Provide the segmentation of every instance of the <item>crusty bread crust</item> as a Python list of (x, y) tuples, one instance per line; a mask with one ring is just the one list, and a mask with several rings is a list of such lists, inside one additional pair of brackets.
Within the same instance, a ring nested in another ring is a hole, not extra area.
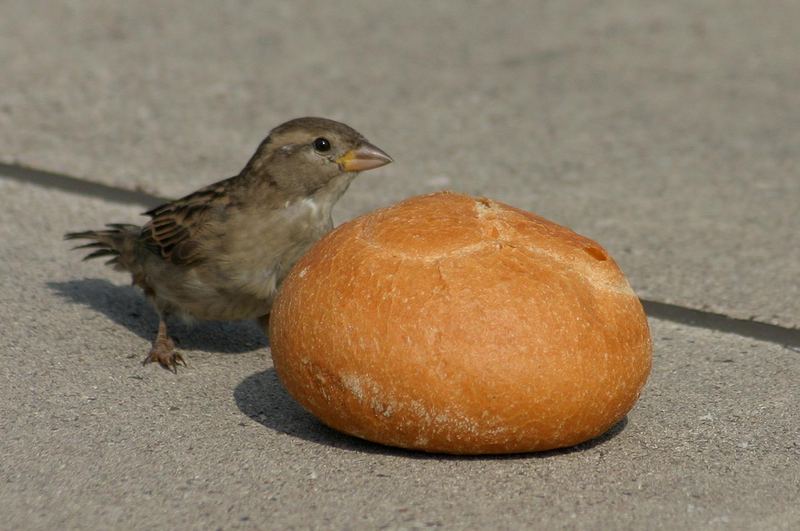
[(276, 371), (291, 395), (323, 422), (346, 433), (384, 444), (433, 452), (472, 454), (538, 451), (574, 445), (604, 433), (632, 408), (650, 372), (652, 347), (647, 321), (640, 302), (612, 258), (595, 242), (533, 214), (494, 201), (446, 192), (412, 198), (345, 223), (316, 244), (294, 267), (283, 284), (272, 311), (269, 334)]

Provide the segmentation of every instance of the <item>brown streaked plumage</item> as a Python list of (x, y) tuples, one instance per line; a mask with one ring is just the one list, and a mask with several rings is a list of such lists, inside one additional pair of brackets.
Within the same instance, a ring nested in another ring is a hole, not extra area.
[(65, 239), (89, 239), (90, 243), (76, 247), (94, 249), (86, 258), (109, 257), (107, 263), (116, 269), (131, 272), (134, 285), (140, 286), (159, 312), (159, 329), (150, 352), (142, 363), (155, 362), (175, 372), (178, 363), (186, 364), (168, 334), (165, 319), (171, 315), (192, 319), (208, 320), (267, 319), (276, 290), (291, 266), (319, 238), (333, 228), (331, 210), (357, 173), (388, 164), (392, 159), (347, 125), (323, 118), (298, 118), (273, 129), (238, 175), (212, 184), (184, 197), (157, 207), (145, 213), (150, 219), (145, 225), (111, 224), (104, 230), (66, 233)]

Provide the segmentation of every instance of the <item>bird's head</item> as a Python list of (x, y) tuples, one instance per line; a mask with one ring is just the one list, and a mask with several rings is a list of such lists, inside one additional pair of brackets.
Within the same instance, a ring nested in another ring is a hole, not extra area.
[(245, 170), (256, 175), (261, 174), (273, 180), (281, 188), (290, 193), (309, 194), (327, 186), (346, 186), (358, 172), (374, 169), (392, 162), (392, 158), (383, 151), (367, 141), (364, 136), (345, 124), (324, 118), (306, 117), (291, 120), (273, 129), (252, 157)]

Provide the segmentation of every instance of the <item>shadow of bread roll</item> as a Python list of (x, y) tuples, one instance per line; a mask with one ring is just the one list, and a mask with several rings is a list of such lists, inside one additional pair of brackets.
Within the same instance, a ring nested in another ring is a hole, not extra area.
[(635, 403), (650, 372), (652, 345), (643, 307), (613, 259), (595, 242), (536, 215), (494, 201), (446, 192), (411, 198), (343, 224), (316, 244), (293, 268), (283, 284), (272, 311), (269, 333), (275, 370), (291, 395), (314, 415), (333, 428), (377, 443), (432, 452), (471, 454), (529, 452), (571, 446), (603, 434), (626, 415)]

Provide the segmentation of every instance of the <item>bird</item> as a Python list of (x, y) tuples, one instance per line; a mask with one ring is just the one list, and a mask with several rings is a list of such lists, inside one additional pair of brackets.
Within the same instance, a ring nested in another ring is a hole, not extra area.
[(176, 374), (178, 365), (187, 366), (168, 331), (167, 321), (174, 316), (190, 323), (200, 320), (259, 320), (263, 327), (268, 322), (271, 305), (283, 279), (297, 260), (318, 240), (333, 229), (332, 209), (358, 173), (380, 167), (393, 162), (391, 157), (350, 126), (326, 118), (304, 117), (290, 120), (272, 129), (240, 172), (236, 175), (204, 187), (183, 197), (160, 205), (144, 213), (150, 219), (143, 225), (112, 223), (101, 229), (65, 233), (64, 240), (91, 240), (72, 249), (90, 249), (84, 260), (106, 257), (106, 265), (131, 274), (133, 285), (140, 287), (158, 313), (159, 323), (152, 345), (142, 364), (154, 362)]

